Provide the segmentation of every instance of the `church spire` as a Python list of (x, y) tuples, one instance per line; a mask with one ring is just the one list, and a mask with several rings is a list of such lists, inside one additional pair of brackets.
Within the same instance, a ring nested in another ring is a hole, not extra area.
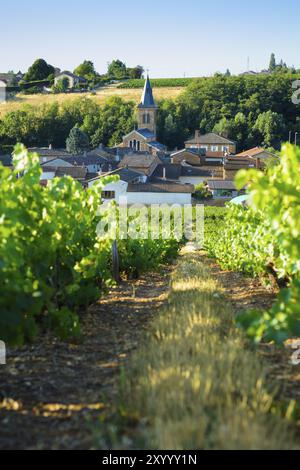
[(147, 76), (143, 92), (140, 104), (139, 103), (139, 108), (157, 108), (155, 101), (154, 101), (152, 89), (150, 81), (148, 74)]

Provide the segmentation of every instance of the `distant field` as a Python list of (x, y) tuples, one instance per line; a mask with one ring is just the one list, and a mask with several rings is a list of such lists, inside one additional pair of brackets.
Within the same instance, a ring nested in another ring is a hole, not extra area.
[[(77, 99), (80, 97), (86, 97), (90, 98), (99, 104), (103, 104), (108, 97), (117, 95), (121, 97), (125, 100), (132, 100), (138, 103), (141, 97), (141, 89), (121, 89), (116, 86), (108, 86), (100, 90), (94, 95), (90, 93), (75, 94), (68, 94), (46, 95), (42, 94), (30, 95), (19, 94), (11, 100), (0, 105), (0, 116), (8, 112), (16, 110), (25, 105), (38, 106), (42, 104), (56, 102), (63, 103)], [(159, 100), (167, 98), (177, 98), (185, 88), (181, 86), (177, 87), (172, 87), (154, 88), (154, 96), (156, 100)]]
[[(193, 81), (197, 80), (197, 78), (165, 78), (161, 79), (151, 79), (151, 83), (153, 87), (160, 88), (165, 87), (169, 88), (174, 87), (186, 87)], [(143, 88), (145, 81), (144, 79), (134, 79), (124, 82), (117, 87), (121, 89), (126, 89)]]

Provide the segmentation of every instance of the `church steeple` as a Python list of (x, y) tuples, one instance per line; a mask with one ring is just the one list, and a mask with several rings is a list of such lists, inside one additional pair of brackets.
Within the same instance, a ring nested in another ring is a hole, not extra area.
[(139, 103), (139, 108), (148, 108), (152, 107), (155, 108), (157, 107), (154, 100), (153, 95), (152, 89), (149, 77), (147, 74), (146, 82), (145, 83), (143, 92), (140, 104)]
[(149, 76), (147, 75), (143, 92), (140, 103), (138, 106), (138, 124), (140, 129), (144, 128), (149, 129), (156, 137), (156, 113), (158, 109), (153, 97), (153, 94)]

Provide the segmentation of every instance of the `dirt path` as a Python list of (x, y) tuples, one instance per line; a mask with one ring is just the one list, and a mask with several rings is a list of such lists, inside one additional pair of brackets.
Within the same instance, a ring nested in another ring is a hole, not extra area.
[(166, 298), (169, 287), (170, 268), (166, 268), (159, 274), (148, 274), (137, 281), (129, 281), (114, 289), (97, 304), (90, 308), (83, 321), (83, 342), (76, 344), (60, 342), (49, 336), (41, 336), (35, 345), (8, 352), (7, 366), (0, 366), (0, 449), (90, 449), (93, 444), (92, 440), (91, 425), (101, 414), (109, 411), (110, 402), (117, 393), (120, 367), (126, 360), (131, 351), (136, 348), (142, 333), (156, 313), (158, 308)]

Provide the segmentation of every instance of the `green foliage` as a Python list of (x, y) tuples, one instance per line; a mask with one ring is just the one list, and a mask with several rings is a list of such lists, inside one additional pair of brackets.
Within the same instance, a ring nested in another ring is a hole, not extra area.
[(94, 65), (92, 61), (85, 60), (82, 64), (81, 64), (74, 70), (74, 74), (84, 78), (88, 80), (89, 81), (91, 81), (96, 78), (95, 77), (97, 74)]
[(213, 197), (212, 194), (209, 189), (205, 183), (202, 183), (195, 186), (194, 198), (199, 199), (199, 200), (210, 199)]
[(276, 60), (275, 55), (276, 54), (272, 53), (270, 58), (269, 71), (271, 71), (271, 72), (275, 71), (276, 67)]
[(48, 79), (53, 77), (55, 71), (54, 67), (48, 64), (45, 60), (41, 59), (37, 59), (33, 64), (28, 70), (23, 79), (25, 82), (29, 82)]
[(229, 208), (219, 241), (213, 240), (209, 241), (209, 249), (220, 261), (224, 268), (242, 271), (255, 276), (266, 276), (271, 270), (280, 279), (287, 283), (287, 288), (282, 291), (277, 301), (271, 310), (263, 313), (255, 312), (248, 312), (240, 316), (239, 323), (245, 327), (250, 337), (259, 342), (262, 338), (280, 343), (290, 337), (299, 336), (300, 312), (300, 220), (299, 216), (300, 204), (300, 152), (299, 148), (288, 145), (283, 147), (279, 164), (272, 166), (264, 173), (254, 170), (238, 172), (236, 183), (239, 189), (248, 184), (250, 196), (250, 208), (233, 205)]
[[(186, 87), (193, 81), (198, 79), (190, 78), (165, 78), (163, 79), (151, 79), (151, 82), (152, 86), (156, 88), (161, 87)], [(128, 80), (125, 82), (119, 85), (119, 88), (124, 89), (144, 88), (144, 83), (145, 83), (143, 79), (131, 79), (133, 80)]]
[(119, 60), (113, 60), (108, 66), (108, 74), (110, 78), (119, 79), (126, 78), (127, 72), (126, 64), (123, 62)]
[[(182, 148), (185, 142), (198, 128), (203, 133), (214, 131), (230, 138), (238, 143), (238, 151), (260, 145), (272, 146), (279, 150), (280, 144), (288, 139), (287, 129), (300, 132), (299, 105), (294, 105), (292, 101), (293, 88), (292, 84), (297, 76), (286, 73), (255, 76), (234, 76), (230, 77), (222, 75), (206, 78), (193, 79), (183, 93), (175, 100), (164, 100), (160, 105), (158, 117), (159, 121), (159, 139), (164, 143), (166, 120), (171, 114), (176, 131), (170, 147)], [(155, 86), (155, 79), (151, 82)]]
[(271, 111), (267, 111), (267, 112), (260, 114), (257, 119), (254, 126), (254, 130), (258, 131), (260, 138), (260, 142), (262, 142), (264, 146), (269, 146), (278, 147), (280, 144), (280, 137), (284, 134), (285, 128), (283, 116)]
[(68, 90), (70, 86), (70, 82), (68, 78), (69, 77), (63, 77), (62, 79), (58, 80), (56, 84), (52, 89), (54, 93), (64, 93)]
[(134, 112), (135, 106), (133, 102), (125, 102), (121, 97), (113, 96), (106, 100), (105, 104), (100, 108), (97, 114), (94, 114), (89, 112), (85, 118), (81, 129), (89, 136), (92, 146), (96, 147), (101, 144), (113, 146), (121, 142), (124, 135), (128, 134), (133, 128), (135, 123)]
[(69, 153), (76, 155), (81, 154), (85, 151), (89, 150), (90, 147), (89, 142), (88, 136), (80, 129), (76, 126), (70, 131), (70, 132), (69, 136), (66, 141), (66, 148)]
[[(298, 75), (276, 74), (257, 76), (228, 77), (220, 74), (212, 78), (187, 79), (189, 84), (184, 92), (175, 100), (168, 99), (159, 102), (158, 121), (158, 139), (172, 149), (176, 147), (182, 148), (186, 140), (199, 128), (202, 133), (214, 131), (238, 142), (238, 151), (260, 145), (280, 149), (280, 143), (288, 140), (288, 131), (300, 132), (299, 106), (292, 103), (292, 84)], [(20, 140), (27, 145), (46, 145), (51, 142), (56, 146), (63, 146), (72, 128), (76, 125), (86, 132), (92, 144), (114, 145), (122, 141), (122, 136), (133, 129), (135, 121), (135, 105), (131, 102), (126, 102), (117, 96), (110, 97), (104, 106), (100, 106), (87, 98), (80, 99), (57, 106), (55, 104), (32, 108), (26, 105), (18, 111), (5, 114), (0, 121), (0, 137), (2, 145), (13, 145)], [(156, 80), (152, 80), (152, 85), (157, 86)], [(48, 143), (43, 137), (48, 134)], [(95, 82), (102, 78), (96, 77)], [(52, 120), (48, 122), (51, 114)], [(141, 80), (141, 86), (145, 81)]]
[(122, 141), (122, 136), (126, 134), (133, 129), (135, 121), (134, 114), (134, 103), (125, 101), (118, 97), (112, 97), (107, 99), (106, 103), (102, 106), (100, 106), (92, 100), (87, 98), (81, 98), (68, 102), (62, 104), (54, 103), (37, 107), (32, 107), (28, 105), (24, 106), (19, 110), (10, 112), (4, 115), (0, 123), (0, 141), (3, 146), (9, 145), (13, 146), (18, 142), (23, 142), (28, 146), (45, 146), (51, 143), (56, 147), (64, 147), (71, 130), (74, 126), (80, 127), (83, 132), (87, 134), (92, 145), (95, 147), (101, 143), (105, 145), (118, 143)]
[[(9, 344), (16, 345), (22, 344), (26, 341), (32, 341), (39, 331), (50, 329), (59, 337), (64, 338), (80, 334), (79, 320), (80, 314), (92, 302), (98, 299), (103, 291), (112, 284), (112, 237), (97, 235), (97, 226), (101, 221), (106, 223), (109, 212), (99, 213), (102, 186), (114, 181), (116, 177), (107, 178), (88, 189), (84, 189), (81, 184), (69, 177), (55, 178), (44, 188), (40, 183), (41, 170), (38, 155), (28, 153), (24, 146), (19, 144), (15, 149), (13, 161), (14, 166), (13, 170), (0, 166), (0, 325), (0, 337)], [(178, 250), (179, 243), (171, 236), (166, 240), (120, 240), (119, 245), (121, 270), (125, 273), (135, 275), (153, 268), (175, 256)]]

